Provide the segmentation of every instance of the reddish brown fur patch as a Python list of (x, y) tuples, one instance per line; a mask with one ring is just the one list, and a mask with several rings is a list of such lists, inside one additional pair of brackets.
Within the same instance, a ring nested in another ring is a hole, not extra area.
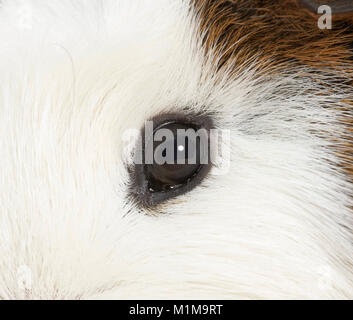
[[(294, 0), (192, 0), (201, 21), (200, 32), (205, 35), (204, 44), (207, 51), (214, 49), (217, 57), (221, 57), (217, 67), (221, 69), (233, 64), (237, 65), (235, 73), (239, 71), (238, 67), (257, 57), (257, 70), (260, 74), (264, 71), (280, 72), (288, 68), (289, 63), (292, 67), (308, 66), (315, 69), (328, 72), (345, 81), (350, 78), (353, 93), (353, 18), (345, 16), (336, 16), (333, 20), (334, 26), (333, 30), (320, 30), (317, 25), (318, 17), (305, 10)], [(353, 186), (353, 94), (351, 101), (347, 101), (352, 107), (347, 108), (341, 121), (345, 128), (345, 133), (337, 140), (336, 145), (342, 166)], [(341, 77), (343, 73), (347, 73), (345, 77)]]

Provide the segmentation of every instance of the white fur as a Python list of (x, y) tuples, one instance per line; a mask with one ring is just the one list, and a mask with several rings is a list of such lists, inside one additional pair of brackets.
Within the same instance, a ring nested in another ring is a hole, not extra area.
[[(314, 81), (291, 70), (275, 78), (258, 78), (251, 67), (256, 61), (256, 55), (247, 70), (231, 80), (227, 73), (217, 74), (200, 46), (200, 38), (197, 34), (197, 17), (190, 11), (188, 1), (174, 0), (3, 0), (0, 9), (0, 295), (3, 299), (176, 298), (353, 298), (352, 249), (349, 186), (335, 168), (337, 161), (328, 140), (340, 130), (336, 114), (323, 106), (337, 106), (347, 90), (343, 86), (329, 94)], [(232, 130), (230, 171), (224, 175), (211, 174), (202, 184), (191, 192), (171, 201), (153, 215), (147, 215), (127, 199), (129, 176), (126, 169), (127, 158), (122, 139), (125, 130), (132, 128), (140, 129), (147, 119), (159, 113), (182, 110), (187, 106), (195, 110), (215, 111), (217, 127)], [(322, 73), (314, 76), (328, 82), (330, 75)], [(312, 130), (323, 133), (325, 138), (312, 134)], [(309, 88), (322, 95), (309, 93)]]

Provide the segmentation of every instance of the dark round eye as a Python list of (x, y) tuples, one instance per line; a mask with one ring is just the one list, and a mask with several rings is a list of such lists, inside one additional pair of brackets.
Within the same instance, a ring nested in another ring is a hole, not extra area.
[(131, 193), (139, 203), (150, 207), (161, 203), (191, 190), (201, 182), (208, 172), (211, 164), (210, 155), (210, 137), (209, 132), (211, 128), (211, 120), (207, 117), (190, 117), (186, 118), (174, 115), (169, 118), (166, 116), (161, 119), (155, 119), (151, 121), (153, 130), (144, 129), (143, 133), (142, 146), (139, 150), (142, 150), (142, 163), (136, 164), (132, 171), (132, 178)]
[(147, 179), (149, 180), (149, 188), (151, 192), (162, 191), (166, 191), (180, 187), (189, 181), (198, 173), (202, 166), (202, 156), (207, 152), (208, 144), (208, 137), (207, 132), (203, 131), (198, 132), (196, 128), (186, 124), (177, 122), (170, 122), (157, 127), (154, 131), (152, 145), (153, 143), (154, 163), (145, 167)]

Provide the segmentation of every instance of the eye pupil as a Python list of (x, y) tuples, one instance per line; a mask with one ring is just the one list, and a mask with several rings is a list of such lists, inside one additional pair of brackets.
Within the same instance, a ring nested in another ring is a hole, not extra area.
[[(157, 121), (152, 120), (152, 127), (145, 127), (142, 141), (142, 163), (137, 163), (132, 171), (132, 180), (131, 193), (138, 202), (147, 207), (152, 207), (164, 201), (190, 191), (201, 182), (208, 172), (211, 166), (209, 159), (210, 145), (210, 140), (209, 131), (212, 127), (212, 120), (208, 117), (204, 115), (170, 115), (174, 120), (167, 119), (169, 115), (157, 117)], [(204, 160), (205, 153), (207, 155), (206, 162)]]
[(181, 187), (183, 185), (188, 183), (192, 178), (201, 169), (200, 156), (200, 148), (201, 144), (199, 142), (194, 145), (189, 142), (189, 138), (179, 132), (185, 133), (188, 130), (196, 130), (188, 125), (180, 123), (169, 123), (159, 127), (154, 131), (154, 135), (159, 130), (166, 129), (173, 133), (173, 139), (154, 142), (153, 148), (155, 152), (163, 142), (173, 150), (172, 158), (168, 156), (166, 147), (162, 152), (162, 157), (166, 159), (165, 164), (154, 163), (146, 166), (146, 172), (149, 182), (149, 189), (155, 192), (161, 191), (163, 192)]

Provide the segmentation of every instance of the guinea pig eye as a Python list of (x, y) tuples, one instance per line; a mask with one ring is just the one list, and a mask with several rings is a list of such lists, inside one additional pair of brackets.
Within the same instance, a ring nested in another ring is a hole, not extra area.
[(198, 185), (205, 177), (209, 171), (211, 166), (210, 155), (210, 130), (212, 126), (212, 122), (210, 118), (205, 116), (196, 116), (166, 115), (149, 121), (149, 127), (145, 125), (140, 143), (142, 147), (136, 149), (143, 152), (138, 159), (142, 159), (141, 163), (136, 162), (131, 170), (132, 180), (130, 192), (134, 199), (141, 205), (147, 207), (152, 207), (190, 191)]

